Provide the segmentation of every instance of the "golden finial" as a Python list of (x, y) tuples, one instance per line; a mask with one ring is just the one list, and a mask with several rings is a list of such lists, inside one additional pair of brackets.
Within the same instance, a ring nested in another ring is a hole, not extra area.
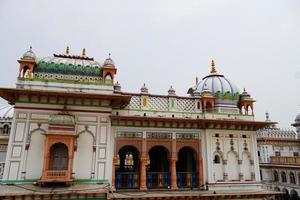
[(69, 54), (69, 46), (67, 46), (66, 50), (66, 54)]
[(211, 72), (209, 73), (217, 73), (215, 66), (215, 63), (213, 59), (212, 58), (211, 65)]
[(84, 47), (82, 51), (82, 56), (86, 56), (86, 49)]

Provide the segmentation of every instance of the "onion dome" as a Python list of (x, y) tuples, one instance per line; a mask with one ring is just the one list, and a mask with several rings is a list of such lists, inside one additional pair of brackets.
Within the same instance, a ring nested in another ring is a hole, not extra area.
[(0, 119), (11, 119), (13, 118), (14, 108), (13, 106), (9, 105), (4, 105), (0, 106)]
[(245, 88), (244, 87), (243, 93), (239, 96), (241, 96), (241, 100), (254, 100), (250, 97), (252, 96), (247, 92)]
[(118, 81), (114, 84), (114, 91), (117, 92), (121, 92), (121, 86)]
[(148, 89), (145, 84), (146, 83), (144, 83), (140, 90), (140, 93), (143, 94), (148, 94)]
[(168, 91), (168, 96), (176, 96), (176, 93), (173, 87), (171, 85)]
[(196, 88), (193, 92), (193, 96), (196, 97), (200, 97), (201, 95), (200, 91)]
[(110, 56), (112, 55), (110, 53), (109, 56), (107, 59), (106, 58), (103, 64), (103, 66), (108, 67), (115, 67), (114, 61), (112, 60)]
[(197, 85), (198, 90), (202, 93), (205, 91), (205, 87), (207, 87), (211, 93), (211, 95), (217, 98), (222, 98), (235, 99), (237, 100), (239, 96), (239, 89), (229, 80), (223, 75), (219, 74), (216, 69), (214, 60), (212, 60), (210, 74), (204, 77), (201, 82)]
[(36, 56), (34, 52), (33, 53), (32, 48), (30, 45), (30, 49), (24, 53), (21, 59), (22, 60), (35, 61), (36, 60)]

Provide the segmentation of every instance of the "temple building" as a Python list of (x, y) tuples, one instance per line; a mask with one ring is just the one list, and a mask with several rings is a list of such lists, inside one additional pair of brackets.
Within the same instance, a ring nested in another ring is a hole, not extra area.
[[(290, 130), (286, 130), (278, 128), (274, 125), (269, 126), (263, 129), (257, 131), (257, 139), (259, 156), (260, 166), (260, 170), (262, 182), (266, 189), (284, 192), (284, 195), (277, 195), (275, 199), (279, 200), (284, 199), (299, 200), (300, 190), (300, 141), (299, 136), (300, 118), (300, 114), (298, 114), (293, 125), (296, 127), (297, 133), (291, 129)], [(269, 113), (266, 113), (266, 121), (270, 121), (269, 117)]]
[(64, 53), (41, 58), (30, 49), (18, 60), (19, 66), (16, 88), (0, 88), (0, 96), (15, 106), (3, 178), (3, 182), (34, 182), (41, 187), (56, 184), (72, 185), (79, 182), (106, 183), (111, 192), (132, 191), (140, 192), (161, 190), (166, 191), (177, 191), (183, 189), (193, 193), (180, 193), (182, 198), (194, 196), (193, 199), (207, 199), (214, 196), (224, 199), (262, 199), (273, 194), (262, 189), (261, 184), (256, 138), (256, 131), (272, 125), (272, 121), (256, 121), (254, 117), (254, 100), (246, 90), (241, 91), (232, 81), (217, 71), (214, 61), (212, 61), (209, 73), (200, 80), (197, 77), (194, 86), (187, 88), (187, 96), (178, 96), (172, 85), (165, 95), (151, 93), (146, 84), (142, 85), (139, 92), (133, 93), (122, 91), (120, 83), (116, 80), (117, 68), (110, 55), (102, 64), (86, 54), (85, 48), (80, 55), (71, 54), (68, 47)]

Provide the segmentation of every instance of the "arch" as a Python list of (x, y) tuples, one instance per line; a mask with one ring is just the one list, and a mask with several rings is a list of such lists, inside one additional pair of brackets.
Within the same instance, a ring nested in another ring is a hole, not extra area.
[(231, 150), (227, 152), (227, 160), (228, 158), (228, 154), (232, 153), (232, 155), (233, 153), (238, 161), (239, 159), (239, 157), (238, 152), (234, 151), (235, 150)]
[(78, 179), (90, 179), (92, 174), (93, 151), (94, 139), (93, 135), (87, 131), (83, 131), (78, 134), (76, 140), (77, 145), (76, 143), (77, 149), (75, 153), (74, 151), (74, 163), (73, 167), (74, 167), (75, 178)]
[(8, 134), (9, 132), (9, 128), (10, 130), (9, 125), (5, 124), (3, 127), (2, 133), (4, 134)]
[[(96, 145), (96, 139), (94, 134), (89, 130), (88, 126), (86, 126), (85, 129), (78, 133), (77, 132), (77, 136), (76, 134), (77, 139), (79, 138), (81, 134), (86, 133), (87, 133), (92, 136), (93, 140), (93, 145)], [(77, 142), (77, 140), (75, 141)]]
[(50, 148), (50, 158), (49, 169), (52, 170), (67, 170), (68, 168), (68, 148), (66, 144), (58, 142), (60, 143), (58, 143), (53, 144)]
[(149, 170), (152, 172), (169, 172), (169, 165), (168, 158), (170, 158), (170, 153), (166, 147), (159, 145), (155, 146), (153, 146), (148, 152), (150, 160), (150, 165)]
[(111, 74), (109, 73), (108, 72), (105, 76), (105, 79), (108, 80), (112, 80), (113, 79)]
[(21, 75), (23, 79), (24, 77), (25, 79), (25, 76), (28, 70), (30, 70), (30, 69), (26, 64), (22, 69)]
[(279, 180), (279, 175), (277, 171), (274, 171), (273, 174), (273, 180), (276, 182), (280, 181)]
[(295, 174), (292, 172), (291, 171), (289, 175), (290, 179), (290, 183), (292, 184), (296, 184), (296, 181)]
[(287, 181), (286, 173), (283, 171), (281, 171), (280, 175), (281, 173), (281, 182), (282, 182), (286, 183)]
[(249, 181), (251, 181), (251, 166), (250, 157), (249, 155), (245, 150), (242, 154), (242, 166), (241, 166), (244, 180)]
[(205, 106), (206, 112), (212, 112), (213, 108), (213, 106), (211, 102), (206, 102), (206, 108)]
[(285, 188), (283, 188), (282, 191), (283, 192), (285, 193), (282, 195), (282, 199), (286, 200), (290, 199), (289, 191)]
[(213, 158), (214, 156), (213, 165), (213, 175), (214, 181), (223, 181), (224, 177), (223, 176), (224, 172), (223, 167), (224, 169), (223, 162), (223, 156), (221, 151), (217, 151), (212, 155), (214, 155)]
[(227, 154), (227, 162), (228, 180), (231, 181), (238, 181), (239, 179), (238, 161), (238, 156), (236, 152), (234, 151), (229, 151)]
[(41, 124), (38, 124), (38, 128), (34, 129), (31, 131), (29, 133), (27, 137), (27, 142), (26, 140), (27, 144), (30, 144), (31, 142), (31, 138), (33, 133), (38, 132), (38, 131), (42, 133), (41, 134), (47, 133), (45, 132), (47, 131), (41, 128)]
[(178, 159), (176, 165), (177, 172), (196, 172), (197, 170), (197, 153), (192, 147), (184, 146), (186, 147), (182, 147), (178, 152)]
[(39, 179), (42, 175), (43, 164), (45, 147), (45, 137), (43, 134), (44, 132), (40, 129), (36, 129), (32, 131), (31, 131), (28, 136), (30, 143), (33, 143), (29, 146), (27, 146), (28, 150), (26, 162), (26, 179)]
[[(135, 172), (139, 171), (139, 161), (140, 153), (138, 149), (135, 146), (131, 145), (126, 145), (119, 149), (118, 154), (120, 161), (120, 165), (116, 168), (118, 168), (117, 171), (120, 172), (135, 171)], [(126, 162), (126, 158), (128, 158), (128, 155), (132, 155), (133, 161), (133, 165), (129, 165), (132, 167), (126, 166), (129, 164), (127, 163)]]
[(298, 192), (296, 190), (292, 189), (290, 192), (290, 199), (293, 200), (299, 200), (300, 199), (298, 195)]
[[(275, 200), (280, 200), (281, 199), (281, 195), (279, 194), (275, 194)], [(279, 187), (275, 187), (274, 190), (275, 191), (280, 192), (280, 188)]]
[(213, 155), (216, 156), (214, 155), (219, 155), (222, 160), (224, 160), (224, 155), (222, 151), (218, 150), (214, 152)]

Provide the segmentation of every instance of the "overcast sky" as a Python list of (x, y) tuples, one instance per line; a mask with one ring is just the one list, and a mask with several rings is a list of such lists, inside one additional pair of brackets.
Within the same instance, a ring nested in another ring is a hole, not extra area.
[(58, 53), (63, 53), (69, 44), (71, 53), (80, 54), (83, 48), (87, 48), (87, 54), (101, 62), (111, 53), (118, 69), (117, 80), (121, 83), (123, 91), (138, 92), (141, 86), (145, 81), (150, 93), (165, 94), (172, 84), (178, 95), (186, 95), (188, 88), (194, 85), (196, 75), (201, 78), (208, 74), (210, 70), (210, 60), (214, 57), (218, 72), (223, 74), (242, 90), (244, 86), (256, 101), (255, 107), (256, 119), (265, 120), (265, 112), (269, 110), (271, 119), (278, 122), (280, 127), (289, 128), (297, 113), (300, 113), (300, 0), (294, 0), (154, 0), (131, 0), (86, 1), (42, 0), (0, 0), (0, 65), (1, 69), (0, 78), (0, 87), (15, 87), (18, 68), (17, 59), (32, 45), (34, 51), (38, 57), (43, 57)]

